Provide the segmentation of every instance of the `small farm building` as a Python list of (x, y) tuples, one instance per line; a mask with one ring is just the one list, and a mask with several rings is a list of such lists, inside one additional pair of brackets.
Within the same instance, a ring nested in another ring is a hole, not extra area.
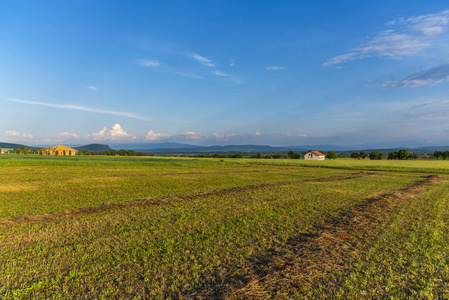
[(78, 150), (61, 145), (57, 145), (59, 146), (52, 146), (43, 150), (42, 154), (45, 155), (68, 155), (66, 156), (76, 155), (78, 151)]
[(322, 153), (318, 151), (311, 151), (304, 155), (304, 159), (307, 160), (325, 160), (325, 154)]

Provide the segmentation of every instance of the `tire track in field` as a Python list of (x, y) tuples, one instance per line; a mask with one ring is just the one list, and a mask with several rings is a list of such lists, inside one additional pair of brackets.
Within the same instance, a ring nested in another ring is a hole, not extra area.
[(284, 168), (280, 169), (260, 170), (241, 170), (219, 171), (207, 171), (203, 172), (199, 171), (195, 172), (175, 172), (157, 173), (153, 173), (141, 174), (143, 173), (135, 174), (115, 174), (100, 176), (81, 176), (69, 178), (50, 178), (52, 179), (44, 178), (25, 179), (9, 180), (4, 180), (3, 183), (29, 182), (48, 181), (65, 181), (83, 179), (95, 179), (118, 178), (141, 177), (166, 176), (187, 175), (196, 175), (223, 174), (227, 174), (250, 173), (271, 173), (283, 171), (299, 170), (300, 168), (292, 169), (294, 168)]
[(14, 218), (8, 218), (0, 219), (0, 225), (11, 225), (39, 221), (49, 221), (71, 217), (82, 214), (96, 213), (114, 209), (134, 207), (158, 204), (194, 199), (227, 194), (237, 192), (241, 192), (270, 187), (290, 185), (299, 183), (318, 182), (325, 182), (351, 179), (373, 175), (373, 172), (359, 172), (345, 175), (302, 180), (269, 183), (265, 183), (236, 187), (207, 191), (188, 194), (184, 195), (163, 197), (161, 198), (145, 198), (140, 200), (125, 202), (104, 204), (104, 205), (89, 207), (77, 208), (45, 214), (23, 216)]
[(255, 258), (246, 278), (227, 278), (221, 279), (221, 283), (213, 288), (195, 292), (185, 297), (189, 299), (207, 299), (211, 298), (224, 299), (284, 299), (297, 298), (301, 293), (302, 287), (307, 286), (317, 288), (320, 284), (320, 276), (328, 272), (339, 270), (344, 271), (349, 270), (350, 266), (344, 264), (345, 258), (349, 257), (350, 253), (363, 247), (363, 239), (359, 237), (367, 230), (382, 222), (382, 213), (387, 209), (393, 209), (401, 203), (424, 193), (430, 185), (438, 183), (439, 179), (438, 175), (431, 175), (405, 188), (397, 190), (387, 194), (365, 199), (362, 203), (355, 206), (336, 217), (323, 224), (316, 225), (311, 233), (301, 234), (284, 246)]

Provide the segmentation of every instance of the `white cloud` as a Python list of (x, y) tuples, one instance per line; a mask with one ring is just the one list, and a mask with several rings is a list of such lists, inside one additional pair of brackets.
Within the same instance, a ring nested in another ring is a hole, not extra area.
[(88, 86), (87, 88), (94, 91), (97, 91), (97, 87), (93, 86)]
[(16, 99), (6, 99), (6, 101), (27, 104), (49, 107), (64, 109), (74, 110), (104, 114), (114, 115), (119, 116), (136, 119), (143, 120), (150, 120), (150, 119), (133, 113), (127, 112), (107, 110), (91, 108), (76, 105), (68, 104), (58, 104), (41, 102), (24, 100)]
[(151, 141), (162, 139), (168, 138), (172, 135), (160, 133), (156, 133), (152, 130), (149, 130), (145, 138), (145, 140), (153, 140)]
[(217, 76), (231, 77), (233, 75), (231, 75), (219, 70), (214, 70), (212, 73)]
[(332, 66), (353, 60), (376, 56), (381, 57), (387, 57), (393, 59), (398, 59), (407, 56), (413, 55), (432, 45), (432, 38), (438, 35), (445, 33), (449, 27), (449, 10), (436, 14), (430, 14), (404, 19), (402, 18), (397, 21), (391, 21), (386, 24), (397, 28), (386, 30), (381, 32), (365, 43), (348, 53), (334, 57), (322, 65), (324, 66)]
[(307, 134), (301, 134), (299, 133), (295, 136), (300, 137), (307, 137)]
[(79, 135), (72, 133), (66, 132), (64, 132), (60, 134), (57, 136), (61, 139), (79, 139), (80, 137)]
[(7, 138), (11, 138), (17, 140), (31, 140), (34, 138), (33, 135), (29, 134), (22, 134), (16, 131), (12, 130), (8, 131), (5, 131), (5, 137)]
[(214, 133), (214, 137), (217, 139), (227, 139), (235, 136), (237, 135), (233, 133), (225, 134)]
[(257, 136), (261, 136), (261, 134), (258, 129), (254, 135)]
[(137, 63), (142, 66), (154, 68), (160, 66), (160, 65), (159, 61), (151, 59), (140, 59), (142, 60), (138, 60)]
[(236, 60), (232, 59), (231, 58), (229, 66), (232, 67), (236, 66), (235, 65), (235, 61)]
[(196, 53), (192, 53), (190, 57), (197, 61), (206, 66), (210, 67), (214, 67), (216, 65), (214, 64), (213, 64), (211, 60)]
[(124, 130), (123, 129), (120, 124), (116, 124), (109, 130), (105, 127), (101, 130), (98, 132), (90, 134), (86, 136), (86, 139), (90, 139), (96, 141), (113, 141), (132, 140), (136, 139), (136, 135), (129, 134)]
[(189, 132), (182, 133), (178, 135), (185, 137), (187, 139), (199, 139), (205, 136), (200, 133), (195, 132), (191, 131), (187, 131)]
[(269, 66), (265, 67), (265, 70), (285, 70), (286, 68), (282, 66)]
[(226, 77), (230, 79), (232, 81), (236, 83), (242, 84), (243, 82), (238, 78), (231, 74), (228, 74), (220, 70), (214, 70), (213, 69), (212, 74), (217, 76)]
[(449, 64), (444, 64), (439, 66), (431, 68), (427, 70), (415, 73), (402, 80), (383, 82), (382, 85), (385, 88), (414, 87), (418, 87), (424, 85), (433, 85), (445, 81), (449, 81)]

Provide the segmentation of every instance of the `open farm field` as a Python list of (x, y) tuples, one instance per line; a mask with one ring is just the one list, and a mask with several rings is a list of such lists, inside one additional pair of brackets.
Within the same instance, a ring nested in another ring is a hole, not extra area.
[(306, 162), (302, 160), (278, 160), (91, 157), (0, 157), (0, 299), (59, 299), (164, 299), (169, 298), (200, 299), (268, 299), (339, 298), (343, 299), (378, 298), (449, 298), (449, 175), (449, 163), (441, 161), (374, 161), (342, 160), (318, 162)]

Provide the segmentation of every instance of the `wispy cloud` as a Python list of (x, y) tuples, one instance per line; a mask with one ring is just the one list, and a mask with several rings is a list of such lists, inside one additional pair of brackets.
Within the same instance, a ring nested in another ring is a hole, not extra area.
[(286, 68), (282, 66), (267, 66), (263, 68), (265, 68), (265, 70), (285, 70)]
[(209, 67), (213, 67), (215, 66), (210, 59), (202, 56), (196, 53), (192, 53), (191, 56), (191, 58), (199, 62), (204, 65)]
[(411, 106), (411, 108), (428, 107), (435, 107), (440, 106), (449, 105), (449, 99), (442, 99), (440, 100), (423, 103), (418, 104)]
[(140, 59), (142, 60), (138, 60), (137, 63), (138, 64), (142, 66), (154, 68), (160, 66), (160, 65), (159, 61), (152, 59)]
[(91, 90), (96, 91), (98, 90), (97, 87), (93, 86), (88, 86), (87, 88)]
[(238, 78), (234, 75), (226, 73), (220, 70), (213, 70), (212, 73), (214, 75), (228, 78), (232, 81), (236, 83), (242, 84), (244, 82)]
[(433, 85), (443, 81), (449, 81), (449, 64), (445, 64), (423, 71), (415, 73), (402, 80), (395, 81), (383, 82), (382, 85), (385, 88), (391, 88), (412, 87), (416, 87), (424, 85)]
[(232, 67), (236, 66), (235, 65), (235, 61), (236, 60), (232, 59), (231, 58), (229, 66)]
[(89, 112), (112, 115), (130, 118), (141, 120), (145, 120), (149, 121), (150, 119), (133, 113), (127, 112), (116, 111), (99, 109), (80, 106), (76, 105), (68, 104), (58, 104), (42, 102), (32, 101), (17, 99), (6, 99), (6, 101), (25, 104), (35, 105), (55, 108), (73, 110)]
[(387, 57), (393, 59), (397, 59), (415, 54), (432, 45), (433, 38), (446, 32), (449, 27), (449, 10), (444, 11), (436, 14), (429, 14), (416, 17), (412, 17), (407, 19), (402, 18), (398, 20), (391, 21), (385, 24), (396, 28), (386, 30), (379, 33), (370, 40), (348, 53), (334, 57), (322, 65), (325, 66), (335, 66), (346, 62), (375, 56), (382, 57)]

